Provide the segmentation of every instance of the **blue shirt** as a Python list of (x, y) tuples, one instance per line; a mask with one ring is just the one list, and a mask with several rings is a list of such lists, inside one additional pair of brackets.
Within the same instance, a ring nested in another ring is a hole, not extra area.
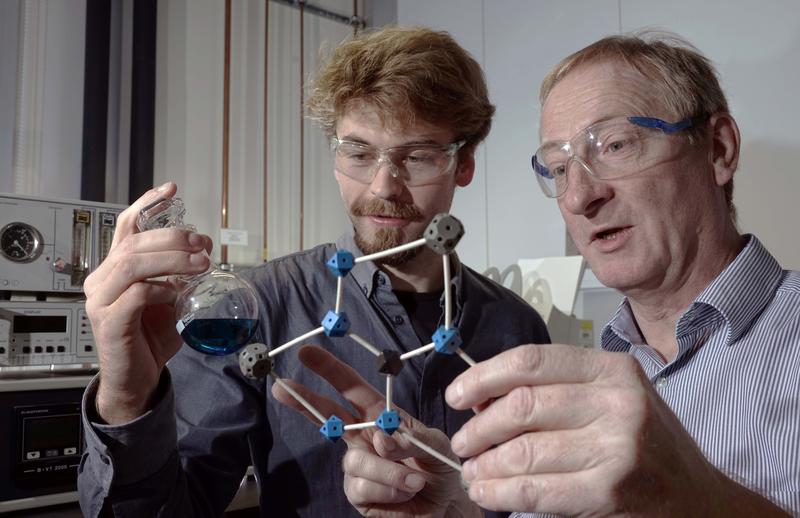
[[(800, 515), (800, 272), (784, 271), (755, 236), (750, 236), (746, 247), (696, 298), (676, 323), (678, 354), (668, 363), (646, 343), (638, 330), (628, 299), (624, 300), (615, 315), (602, 332), (602, 348), (609, 351), (628, 352), (635, 357), (661, 397), (672, 410), (709, 461), (731, 479), (764, 496), (794, 515)], [(520, 517), (547, 516), (521, 513)]]
[[(341, 517), (359, 515), (344, 496), (341, 460), (347, 446), (342, 441), (331, 445), (318, 431), (319, 425), (275, 401), (270, 394), (272, 380), (250, 381), (240, 373), (237, 355), (219, 357), (203, 355), (185, 346), (169, 363), (155, 407), (140, 418), (121, 426), (100, 425), (93, 412), (96, 381), (90, 384), (84, 397), (84, 423), (87, 447), (79, 472), (79, 493), (85, 515), (95, 517), (105, 501), (112, 506), (117, 518), (152, 516), (220, 516), (234, 495), (247, 466), (252, 462), (261, 491), (260, 503), (263, 516)], [(278, 259), (247, 272), (260, 297), (261, 326), (255, 339), (275, 348), (316, 328), (335, 303), (337, 280), (324, 265), (338, 247), (361, 255), (349, 234), (336, 242)], [(478, 362), (519, 344), (549, 342), (546, 328), (537, 313), (518, 296), (460, 264), (453, 255), (453, 321), (464, 341), (463, 349)], [(417, 336), (407, 314), (393, 292), (389, 277), (371, 262), (358, 263), (343, 281), (342, 310), (348, 313), (352, 330), (379, 349), (394, 349), (402, 353), (424, 345)], [(451, 409), (444, 401), (444, 388), (468, 366), (458, 356), (433, 353), (411, 358), (393, 382), (393, 402), (428, 426), (439, 428), (451, 437), (473, 413)], [(329, 338), (323, 335), (310, 339), (346, 361), (383, 393), (386, 381), (377, 371), (375, 356), (348, 338)], [(277, 355), (274, 370), (280, 377), (291, 379), (347, 405), (326, 383), (303, 367), (292, 348)]]

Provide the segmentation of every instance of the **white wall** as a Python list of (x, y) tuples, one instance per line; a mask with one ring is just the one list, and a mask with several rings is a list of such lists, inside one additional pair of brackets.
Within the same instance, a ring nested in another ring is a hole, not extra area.
[(742, 131), (742, 159), (736, 179), (735, 202), (739, 209), (741, 230), (757, 234), (785, 266), (800, 270), (800, 240), (796, 239), (796, 197), (800, 190), (797, 166), (800, 161), (800, 133), (795, 130), (800, 113), (796, 92), (800, 77), (800, 4), (793, 0), (740, 1), (712, 0), (701, 2), (690, 0), (575, 0), (564, 2), (510, 0), (404, 0), (398, 3), (398, 23), (421, 24), (449, 30), (485, 67), (492, 99), (498, 108), (493, 130), (484, 148), (481, 174), (484, 180), (460, 193), (453, 213), (465, 218), (468, 233), (462, 254), (468, 262), (481, 268), (485, 263), (502, 267), (521, 258), (564, 254), (565, 248), (564, 227), (553, 202), (540, 195), (528, 162), (538, 140), (538, 87), (547, 70), (563, 57), (602, 36), (645, 26), (659, 26), (687, 37), (717, 65), (734, 114)]
[[(82, 153), (84, 56), (86, 2), (82, 0), (66, 2), (49, 2), (45, 0), (28, 0), (24, 4), (28, 14), (28, 30), (24, 33), (19, 24), (23, 4), (18, 0), (0, 0), (0, 125), (0, 191), (68, 198), (79, 198)], [(25, 151), (17, 158), (23, 166), (15, 179), (13, 163), (15, 149)], [(18, 62), (18, 54), (24, 47), (26, 60), (23, 74)], [(16, 128), (21, 122), (24, 131), (17, 135)], [(22, 93), (21, 111), (16, 107)]]
[(12, 163), (14, 138), (16, 94), (17, 62), (18, 36), (19, 0), (0, 0), (0, 192), (13, 192), (14, 188), (13, 161)]
[(800, 4), (794, 0), (771, 0), (730, 2), (723, 0), (696, 2), (685, 0), (666, 2), (621, 0), (622, 28), (628, 30), (647, 25), (666, 27), (685, 36), (710, 58), (718, 68), (722, 84), (742, 133), (742, 146), (740, 166), (735, 178), (734, 201), (738, 208), (741, 231), (755, 233), (786, 268), (800, 269), (800, 241), (796, 227), (798, 222), (797, 197), (800, 193), (800, 133), (796, 130), (800, 117), (800, 104), (797, 93), (800, 80)]
[[(242, 265), (259, 263), (263, 256), (263, 210), (268, 214), (267, 235), (269, 258), (287, 254), (300, 249), (300, 43), (300, 18), (297, 10), (278, 3), (249, 0), (233, 3), (231, 48), (229, 228), (248, 230), (248, 247), (229, 247), (229, 261)], [(174, 0), (159, 3), (157, 52), (156, 127), (154, 178), (156, 185), (169, 179), (177, 182), (188, 211), (186, 220), (215, 239), (217, 251), (221, 221), (224, 22), (224, 3), (214, 0)], [(332, 172), (332, 162), (322, 133), (305, 120), (304, 131), (303, 248), (331, 240), (350, 228)], [(304, 19), (304, 73), (306, 77), (314, 70), (320, 44), (334, 45), (352, 33), (350, 27), (307, 14)], [(264, 4), (270, 7), (268, 166), (267, 194), (264, 198), (263, 149)], [(328, 0), (323, 7), (346, 14), (353, 5), (349, 0)]]

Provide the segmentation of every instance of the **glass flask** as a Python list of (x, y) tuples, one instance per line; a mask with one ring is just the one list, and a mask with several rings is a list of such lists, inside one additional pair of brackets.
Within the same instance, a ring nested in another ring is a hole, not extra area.
[[(187, 345), (200, 352), (212, 355), (224, 355), (234, 353), (249, 343), (258, 324), (258, 304), (255, 291), (251, 284), (234, 272), (231, 265), (217, 265), (209, 259), (209, 270), (200, 274), (172, 278), (181, 288), (175, 306), (177, 320), (176, 328)], [(195, 231), (194, 227), (183, 222), (185, 208), (181, 198), (161, 198), (141, 210), (137, 222), (140, 231), (172, 227)]]

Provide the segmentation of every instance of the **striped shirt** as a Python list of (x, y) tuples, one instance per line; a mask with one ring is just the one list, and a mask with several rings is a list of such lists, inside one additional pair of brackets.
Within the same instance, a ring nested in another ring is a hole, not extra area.
[[(784, 271), (754, 235), (750, 237), (748, 243), (736, 258), (695, 300), (676, 323), (678, 355), (666, 364), (653, 349), (645, 344), (626, 298), (602, 333), (602, 348), (609, 351), (628, 352), (636, 358), (657, 392), (673, 411), (709, 461), (732, 479), (765, 496), (794, 515), (800, 515), (800, 272)], [(515, 514), (519, 518), (549, 516), (541, 514)]]

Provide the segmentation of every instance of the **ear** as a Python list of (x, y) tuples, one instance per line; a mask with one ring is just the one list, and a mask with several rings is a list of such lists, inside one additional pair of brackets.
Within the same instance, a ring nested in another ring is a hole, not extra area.
[(711, 159), (717, 186), (723, 186), (731, 181), (738, 165), (740, 145), (740, 135), (738, 127), (733, 117), (727, 113), (719, 113), (712, 116), (709, 121), (712, 133), (712, 154)]
[(456, 183), (459, 187), (464, 187), (470, 184), (474, 176), (475, 167), (474, 150), (470, 149), (465, 151), (460, 154), (458, 163), (455, 175)]

